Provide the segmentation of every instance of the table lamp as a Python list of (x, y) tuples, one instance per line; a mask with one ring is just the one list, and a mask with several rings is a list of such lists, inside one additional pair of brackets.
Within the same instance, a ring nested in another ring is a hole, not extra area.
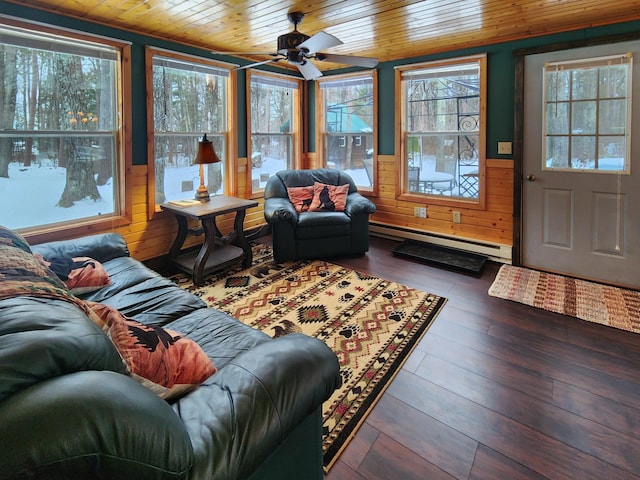
[(206, 132), (200, 142), (199, 142), (197, 154), (192, 163), (200, 166), (200, 185), (195, 194), (195, 199), (204, 202), (208, 202), (210, 199), (210, 195), (205, 185), (204, 176), (204, 164), (211, 164), (220, 162), (219, 158), (215, 152), (211, 141), (207, 139)]

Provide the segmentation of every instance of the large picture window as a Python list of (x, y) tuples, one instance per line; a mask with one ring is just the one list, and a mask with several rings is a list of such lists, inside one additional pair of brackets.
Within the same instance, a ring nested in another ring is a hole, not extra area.
[(630, 160), (631, 74), (632, 56), (624, 54), (599, 58), (547, 63), (544, 69), (544, 148), (543, 170), (564, 170), (602, 172), (612, 172), (629, 171)]
[(70, 31), (61, 32), (45, 27), (6, 21), (0, 24), (0, 68), (3, 72), (0, 91), (0, 205), (0, 224), (29, 233), (108, 221), (113, 222), (125, 211), (123, 189), (123, 119), (122, 96), (124, 71), (122, 66), (128, 63), (128, 45), (102, 38), (98, 39)]
[(486, 60), (485, 55), (399, 68), (398, 73), (401, 85), (402, 104), (401, 134), (402, 170), (402, 192), (407, 194), (435, 196), (441, 199), (456, 199), (477, 202), (481, 192), (484, 163), (484, 142), (485, 68)]
[(199, 185), (199, 166), (193, 164), (198, 145), (204, 134), (213, 142), (214, 150), (223, 162), (205, 165), (205, 182), (210, 195), (225, 193), (225, 172), (229, 146), (229, 106), (230, 68), (226, 65), (204, 59), (148, 47), (147, 52), (147, 65), (152, 65), (152, 74), (147, 80), (150, 102), (147, 106), (152, 133), (149, 137), (150, 171), (154, 172), (150, 198), (154, 200), (149, 210), (151, 216), (158, 205), (168, 201), (193, 198)]
[(248, 71), (248, 114), (250, 121), (249, 143), (251, 180), (251, 191), (255, 194), (263, 189), (269, 177), (279, 170), (296, 168), (301, 156), (300, 128), (301, 96), (301, 81), (295, 78), (262, 72)]
[(320, 142), (319, 148), (326, 167), (344, 170), (351, 176), (358, 187), (365, 191), (372, 191), (375, 185), (377, 124), (376, 117), (377, 112), (374, 93), (376, 78), (376, 71), (371, 71), (363, 73), (331, 76), (317, 79), (319, 101), (317, 101), (321, 119), (318, 123), (319, 131), (318, 138)]

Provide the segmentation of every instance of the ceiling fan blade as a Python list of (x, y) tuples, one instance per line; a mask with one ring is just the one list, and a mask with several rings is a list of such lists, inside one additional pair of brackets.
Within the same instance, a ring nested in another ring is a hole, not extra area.
[(300, 72), (306, 80), (313, 80), (322, 76), (323, 75), (317, 67), (311, 62), (311, 61), (307, 60), (302, 63), (297, 63), (295, 64)]
[(343, 44), (343, 42), (334, 36), (322, 31), (320, 31), (303, 42), (296, 47), (306, 53), (312, 54), (321, 50), (327, 49), (335, 46)]
[(268, 52), (250, 52), (228, 51), (211, 51), (210, 53), (218, 55), (240, 55), (244, 56), (255, 55), (263, 55), (274, 56), (274, 57), (279, 55), (278, 53)]
[(365, 57), (357, 56), (334, 54), (324, 53), (320, 53), (315, 56), (317, 60), (358, 66), (362, 67), (371, 68), (375, 67), (378, 63), (378, 59), (369, 57)]
[(237, 67), (236, 70), (239, 70), (246, 69), (265, 64), (270, 63), (274, 63), (279, 61), (283, 58), (274, 58), (276, 59), (271, 59), (246, 65)]

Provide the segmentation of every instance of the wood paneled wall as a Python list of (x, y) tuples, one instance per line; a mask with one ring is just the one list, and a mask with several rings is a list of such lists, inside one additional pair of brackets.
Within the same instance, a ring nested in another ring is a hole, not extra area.
[[(161, 212), (156, 213), (151, 220), (148, 220), (147, 201), (148, 192), (147, 183), (148, 170), (146, 166), (133, 166), (130, 173), (134, 176), (131, 180), (133, 191), (132, 222), (128, 225), (121, 225), (113, 224), (111, 230), (121, 233), (125, 238), (133, 257), (142, 261), (162, 256), (168, 253), (169, 248), (172, 243), (177, 231), (177, 224), (172, 214)], [(248, 210), (244, 224), (246, 230), (264, 224), (262, 202), (259, 198), (260, 206)], [(246, 190), (246, 159), (239, 159), (236, 163), (238, 171), (238, 195), (243, 197)], [(217, 224), (219, 229), (224, 233), (230, 232), (233, 228), (234, 214), (220, 218)], [(189, 237), (186, 245), (193, 245), (202, 242), (202, 237)]]
[[(461, 223), (452, 223), (452, 207), (429, 205), (429, 201), (419, 204), (396, 199), (396, 159), (394, 155), (378, 156), (378, 197), (371, 197), (378, 208), (371, 220), (375, 223), (461, 239), (511, 246), (513, 235), (513, 162), (506, 160), (487, 160), (487, 207), (484, 211), (459, 208), (454, 209), (461, 212)], [(133, 166), (131, 170), (133, 191), (132, 223), (128, 225), (113, 224), (111, 229), (124, 235), (133, 257), (139, 260), (147, 260), (166, 255), (178, 229), (173, 215), (162, 212), (155, 214), (152, 220), (148, 220), (147, 203), (147, 166)], [(260, 206), (247, 210), (244, 229), (248, 230), (264, 224), (262, 197), (258, 199)], [(243, 158), (234, 163), (238, 173), (237, 194), (244, 197), (247, 191), (247, 159)], [(218, 221), (218, 226), (223, 233), (231, 232), (233, 223), (233, 214)], [(414, 217), (414, 206), (427, 206), (428, 219)], [(317, 168), (315, 154), (309, 154), (305, 161), (312, 168)], [(191, 237), (188, 244), (197, 244), (203, 240), (197, 237)]]
[[(513, 238), (513, 160), (487, 160), (486, 178), (487, 184), (486, 210), (479, 210), (429, 204), (428, 200), (422, 203), (402, 201), (397, 199), (397, 159), (394, 155), (378, 156), (378, 197), (372, 199), (378, 208), (371, 221), (381, 224), (451, 237), (462, 240), (469, 240), (511, 247)], [(413, 215), (415, 206), (426, 206), (428, 218), (418, 218)], [(461, 223), (452, 223), (452, 211), (461, 212)]]

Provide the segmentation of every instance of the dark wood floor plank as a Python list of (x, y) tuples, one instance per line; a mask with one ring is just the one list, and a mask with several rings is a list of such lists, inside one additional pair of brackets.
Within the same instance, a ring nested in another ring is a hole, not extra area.
[(329, 471), (325, 476), (325, 480), (370, 480), (365, 477), (361, 475), (340, 460), (338, 460), (332, 467)]
[(533, 428), (515, 421), (408, 372), (400, 372), (386, 393), (391, 395), (468, 437), (497, 451), (540, 474), (557, 479), (575, 480), (577, 472), (581, 472), (584, 480), (599, 480), (604, 477), (606, 466), (604, 462), (575, 448), (547, 436)]
[(357, 432), (357, 434), (349, 443), (347, 447), (342, 453), (339, 458), (341, 461), (354, 470), (357, 470), (362, 462), (369, 452), (371, 448), (380, 434), (378, 430), (366, 423), (363, 423)]
[(440, 386), (514, 421), (532, 428), (553, 439), (574, 447), (597, 458), (605, 459), (610, 463), (640, 475), (640, 457), (637, 456), (636, 439), (599, 423), (592, 421), (547, 402), (541, 402), (535, 398), (437, 358), (428, 355), (414, 374)]
[(501, 265), (489, 261), (480, 275), (466, 275), (393, 256), (390, 251), (399, 242), (372, 237), (370, 251), (364, 257), (331, 259), (335, 263), (446, 297), (447, 303), (392, 384), (329, 473), (326, 480), (432, 479), (517, 480), (561, 479), (640, 480), (636, 474), (640, 452), (640, 336), (489, 296), (487, 292)]
[(413, 480), (456, 480), (454, 476), (446, 472), (397, 442), (384, 435), (380, 435), (369, 454), (358, 469), (358, 473), (371, 480), (388, 480), (392, 479)]
[(596, 395), (563, 382), (555, 381), (553, 392), (554, 403), (560, 407), (583, 417), (604, 425), (618, 431), (623, 431), (640, 442), (640, 405), (633, 407)]
[(480, 445), (476, 454), (469, 479), (470, 480), (506, 479), (511, 480), (546, 480), (547, 477), (540, 475), (533, 471), (490, 449), (483, 445)]
[(395, 397), (390, 395), (384, 395), (370, 414), (366, 422), (392, 439), (444, 471), (457, 478), (467, 478), (477, 446), (477, 442), (426, 414), (403, 403)]
[[(476, 375), (486, 377), (499, 384), (508, 385), (511, 390), (520, 391), (543, 401), (551, 401), (553, 394), (553, 380), (538, 370), (514, 364), (507, 359), (501, 359), (489, 354), (472, 349), (458, 343), (453, 342), (441, 336), (434, 334), (425, 339), (429, 352), (428, 356), (441, 358)], [(419, 369), (415, 372), (419, 375)], [(455, 381), (455, 378), (449, 380)], [(425, 364), (424, 360), (421, 365)]]

